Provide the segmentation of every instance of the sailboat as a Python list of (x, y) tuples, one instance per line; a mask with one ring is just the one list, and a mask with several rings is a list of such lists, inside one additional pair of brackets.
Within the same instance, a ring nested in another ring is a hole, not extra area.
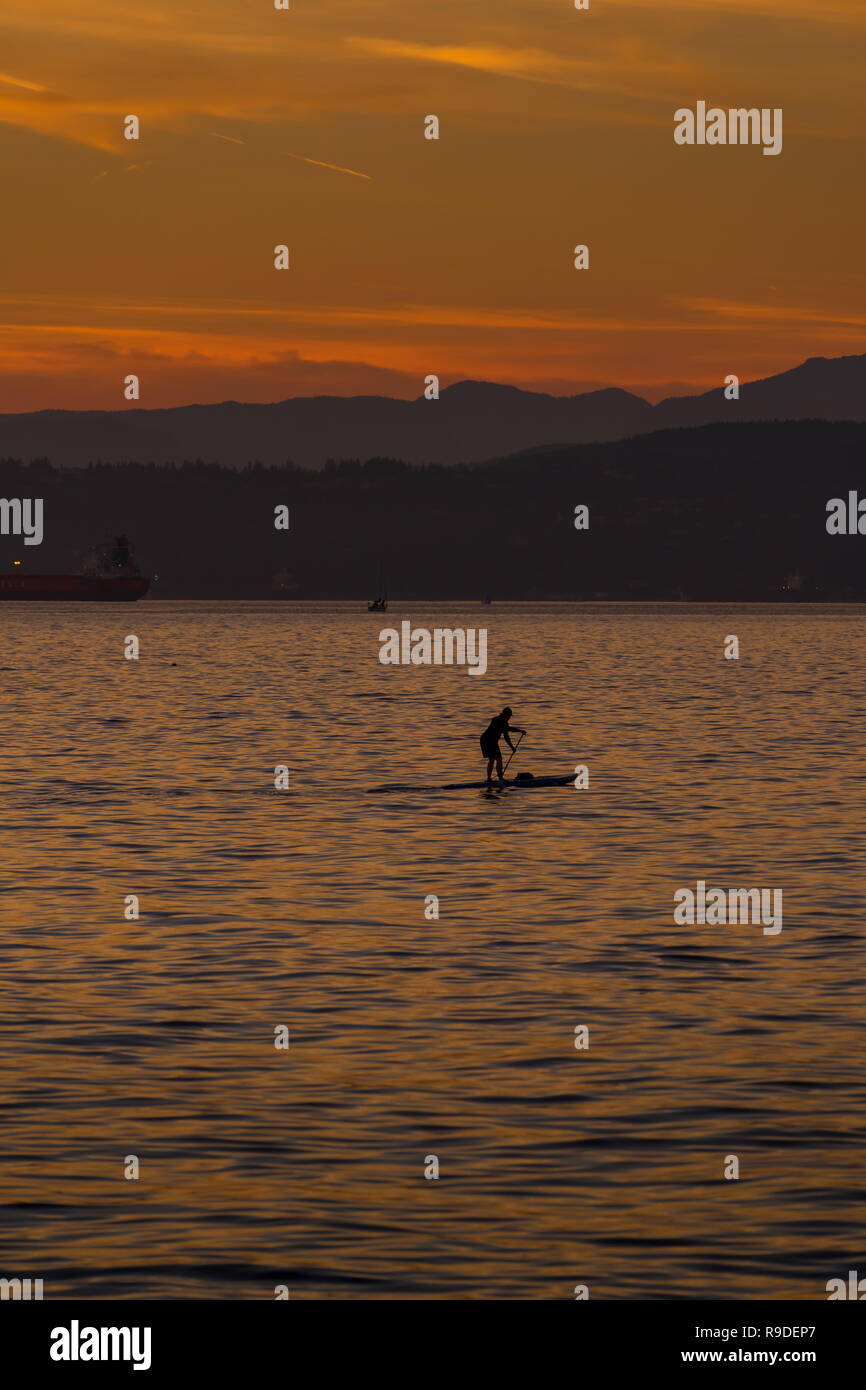
[(380, 561), (379, 588), (379, 595), (371, 602), (367, 606), (369, 612), (386, 612), (388, 608), (388, 604), (387, 591), (384, 578), (384, 566)]

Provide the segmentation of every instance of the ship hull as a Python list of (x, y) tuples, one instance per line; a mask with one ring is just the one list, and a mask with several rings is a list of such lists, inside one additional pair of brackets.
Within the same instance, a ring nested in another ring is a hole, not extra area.
[(150, 586), (150, 579), (144, 576), (124, 575), (102, 577), (83, 575), (64, 575), (0, 574), (0, 601), (83, 601), (130, 602), (142, 598)]

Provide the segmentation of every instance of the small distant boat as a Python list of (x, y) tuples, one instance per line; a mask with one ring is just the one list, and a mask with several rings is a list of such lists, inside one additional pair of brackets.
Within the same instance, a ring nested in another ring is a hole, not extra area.
[(482, 605), (486, 606), (490, 606), (492, 603), (492, 598), (488, 595), (483, 596), (481, 601)]
[(299, 594), (300, 586), (293, 573), (285, 569), (272, 575), (271, 585), (272, 597), (280, 599), (294, 598)]
[(798, 569), (792, 574), (786, 575), (779, 589), (778, 597), (780, 601), (795, 602), (814, 602), (821, 601), (824, 597), (823, 591), (811, 579), (804, 576)]
[(0, 574), (0, 601), (135, 601), (146, 595), (151, 582), (150, 577), (141, 574), (134, 558), (134, 548), (124, 535), (111, 542), (95, 546), (83, 556), (81, 573), (70, 575), (30, 574), (17, 567), (10, 573)]
[(380, 562), (379, 585), (380, 594), (372, 601), (367, 606), (368, 612), (386, 612), (388, 609), (388, 604), (387, 591), (384, 576), (384, 566)]

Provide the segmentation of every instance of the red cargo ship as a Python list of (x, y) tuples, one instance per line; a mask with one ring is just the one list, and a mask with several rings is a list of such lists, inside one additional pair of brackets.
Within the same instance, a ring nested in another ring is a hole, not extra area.
[(17, 568), (10, 573), (0, 574), (0, 600), (71, 601), (134, 601), (144, 596), (150, 586), (150, 578), (141, 574), (135, 562), (133, 547), (125, 536), (120, 536), (114, 542), (96, 546), (84, 556), (81, 573), (71, 575), (29, 574)]

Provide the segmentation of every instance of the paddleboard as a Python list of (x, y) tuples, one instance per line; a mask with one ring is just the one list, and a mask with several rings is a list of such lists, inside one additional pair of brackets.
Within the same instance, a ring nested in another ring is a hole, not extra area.
[(533, 788), (549, 786), (561, 786), (573, 783), (574, 778), (571, 774), (562, 776), (518, 776), (512, 779), (506, 778), (501, 782), (495, 780), (490, 784), (485, 780), (476, 782), (459, 784), (445, 784), (441, 789), (446, 790), (484, 788), (490, 786), (495, 789), (499, 787), (516, 788)]
[(504, 789), (536, 788), (568, 785), (573, 784), (574, 778), (572, 774), (558, 776), (519, 776), (511, 779), (507, 778), (502, 782), (495, 780), (490, 784), (485, 780), (464, 783), (446, 784), (430, 787), (415, 787), (403, 785), (391, 785), (370, 789), (371, 793), (443, 790), (482, 789), (490, 788), (495, 790)]

